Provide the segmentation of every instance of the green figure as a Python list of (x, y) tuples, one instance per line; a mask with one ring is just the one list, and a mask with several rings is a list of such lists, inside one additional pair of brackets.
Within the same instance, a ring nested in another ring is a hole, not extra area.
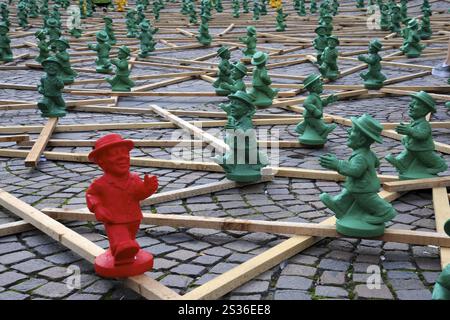
[(2, 21), (1, 23), (0, 21), (0, 61), (6, 62), (10, 62), (13, 61), (13, 57), (10, 45), (11, 40), (10, 39), (8, 35), (9, 29), (7, 25)]
[(420, 38), (418, 21), (415, 19), (411, 19), (407, 27), (402, 30), (403, 44), (399, 49), (409, 58), (416, 58), (420, 56), (422, 51), (426, 46), (421, 44), (420, 43), (421, 38)]
[(253, 69), (252, 87), (249, 92), (253, 99), (253, 104), (258, 108), (264, 108), (268, 107), (272, 104), (273, 98), (277, 96), (278, 90), (270, 88), (270, 85), (272, 82), (268, 74), (267, 70), (265, 66), (268, 58), (268, 54), (259, 51), (256, 52), (251, 61), (251, 64), (255, 66), (254, 71)]
[(50, 14), (51, 18), (54, 18), (57, 22), (59, 29), (61, 26), (61, 16), (59, 12), (59, 6), (56, 4), (52, 6), (52, 10)]
[(276, 22), (277, 22), (276, 29), (277, 32), (285, 31), (286, 27), (285, 19), (287, 18), (288, 14), (285, 14), (284, 15), (282, 6), (278, 7), (276, 11), (277, 11)]
[[(78, 5), (79, 3), (80, 14), (80, 18), (82, 19), (86, 19), (87, 9), (85, 5), (85, 0), (79, 0)], [(42, 14), (42, 11), (41, 12)]]
[(216, 94), (221, 96), (225, 96), (230, 94), (229, 90), (225, 89), (223, 85), (226, 84), (230, 85), (233, 84), (231, 77), (231, 65), (229, 61), (230, 57), (231, 57), (230, 52), (228, 47), (222, 46), (217, 52), (217, 56), (221, 58), (221, 60), (218, 66), (218, 76), (217, 80), (212, 84), (215, 89)]
[(429, 9), (423, 11), (423, 15), (421, 19), (421, 25), (419, 33), (420, 33), (420, 38), (423, 40), (427, 40), (431, 38), (432, 34), (432, 32), (430, 22), (430, 18), (431, 12)]
[(216, 0), (215, 8), (218, 13), (224, 12), (223, 11), (223, 7), (222, 0)]
[(18, 8), (17, 14), (18, 20), (19, 18), (19, 23), (20, 27), (26, 30), (30, 28), (28, 21), (28, 13), (24, 2), (22, 2), (18, 5), (17, 10)]
[(313, 14), (317, 12), (317, 4), (315, 0), (310, 0), (310, 13)]
[(116, 39), (114, 33), (112, 22), (112, 19), (109, 17), (107, 16), (103, 18), (103, 19), (105, 23), (104, 28), (103, 30), (107, 33), (110, 45), (112, 45), (112, 46), (116, 44)]
[(130, 72), (128, 64), (128, 59), (130, 55), (130, 51), (128, 47), (124, 46), (120, 46), (118, 53), (118, 59), (112, 59), (111, 63), (116, 66), (116, 73), (114, 78), (106, 78), (105, 80), (112, 85), (112, 91), (116, 91), (127, 92), (131, 91), (131, 88), (135, 86), (135, 83), (129, 78)]
[(252, 118), (256, 110), (252, 102), (252, 98), (245, 91), (239, 91), (228, 96), (230, 103), (218, 105), (227, 113), (228, 121), (225, 126), (226, 132), (225, 142), (230, 147), (224, 156), (217, 156), (212, 159), (223, 168), (229, 180), (240, 182), (254, 182), (261, 179), (261, 168), (265, 167), (268, 163), (267, 155), (259, 151), (256, 136), (256, 132), (253, 127)]
[(197, 24), (198, 22), (197, 15), (194, 4), (193, 2), (189, 2), (188, 6), (189, 16), (189, 23), (193, 24)]
[(249, 7), (248, 0), (244, 0), (242, 1), (243, 13), (249, 13)]
[(208, 20), (207, 16), (203, 15), (201, 17), (201, 23), (199, 27), (199, 33), (196, 37), (196, 38), (199, 42), (200, 43), (205, 46), (209, 46), (211, 44), (212, 40), (212, 38), (209, 33)]
[(402, 20), (406, 20), (408, 17), (408, 13), (407, 0), (400, 0), (400, 11), (402, 19)]
[(293, 0), (293, 4), (294, 10), (298, 12), (300, 8), (300, 1), (302, 0)]
[(323, 52), (327, 46), (328, 44), (328, 37), (326, 34), (326, 29), (324, 25), (320, 25), (314, 30), (317, 35), (313, 41), (313, 45), (316, 50), (316, 63), (321, 66), (322, 60), (322, 56)]
[(386, 31), (390, 30), (390, 20), (389, 9), (387, 5), (386, 4), (382, 4), (380, 7), (380, 26), (381, 30)]
[(299, 7), (297, 11), (298, 15), (301, 16), (306, 16), (306, 9), (304, 0), (300, 0), (299, 3)]
[(137, 8), (137, 15), (136, 24), (138, 25), (143, 22), (146, 18), (145, 19), (144, 6), (142, 5), (138, 5)]
[(72, 27), (69, 32), (73, 37), (77, 38), (81, 37), (82, 33), (81, 29), (77, 28), (77, 26), (76, 22), (77, 18), (74, 16), (72, 18), (71, 28)]
[[(440, 275), (438, 277), (435, 284), (432, 296), (432, 300), (450, 300), (450, 264), (448, 264), (442, 271)], [(447, 221), (444, 226), (444, 230), (446, 234), (450, 236), (450, 220), (447, 220)]]
[(334, 0), (332, 3), (331, 8), (331, 12), (333, 16), (337, 15), (339, 8), (339, 2), (336, 0)]
[(429, 9), (431, 12), (431, 7), (428, 0), (423, 0), (423, 2), (421, 6), (421, 11), (423, 11)]
[(333, 18), (331, 15), (327, 14), (322, 17), (321, 18), (320, 25), (324, 26), (325, 30), (325, 33), (328, 37), (332, 35), (333, 29)]
[(43, 95), (42, 99), (38, 101), (37, 105), (41, 112), (42, 117), (62, 117), (66, 115), (66, 107), (65, 102), (62, 96), (62, 91), (64, 87), (64, 83), (59, 76), (62, 67), (59, 61), (54, 57), (50, 57), (42, 62), (46, 75), (41, 78), (38, 88), (38, 92)]
[(346, 236), (355, 237), (375, 237), (383, 235), (385, 228), (385, 222), (389, 221), (395, 217), (396, 212), (390, 203), (381, 198), (378, 194), (380, 187), (380, 182), (377, 176), (377, 169), (380, 163), (375, 153), (369, 149), (374, 142), (381, 143), (382, 139), (380, 135), (382, 130), (381, 124), (366, 113), (359, 118), (352, 117), (352, 127), (349, 131), (347, 145), (354, 151), (348, 160), (339, 160), (335, 155), (327, 154), (320, 157), (319, 161), (321, 166), (328, 169), (335, 170), (346, 177), (342, 192), (336, 196), (332, 197), (327, 193), (321, 193), (320, 198), (324, 205), (336, 214), (336, 231)]
[(268, 11), (267, 10), (267, 4), (266, 0), (261, 0), (260, 3), (260, 11), (261, 15), (267, 15)]
[(246, 45), (246, 47), (243, 51), (245, 57), (247, 58), (251, 58), (256, 52), (256, 45), (257, 41), (256, 30), (254, 26), (248, 26), (247, 29), (247, 36), (245, 37), (240, 37), (239, 40), (240, 41)]
[(149, 53), (154, 51), (155, 49), (156, 43), (153, 38), (153, 34), (151, 29), (150, 31), (150, 26), (147, 20), (145, 20), (140, 24), (141, 32), (139, 36), (140, 44), (140, 50), (139, 57), (144, 58), (150, 55), (149, 54)]
[(426, 114), (436, 112), (435, 102), (429, 94), (423, 91), (411, 95), (413, 99), (409, 106), (409, 115), (413, 120), (408, 124), (401, 123), (395, 130), (400, 134), (405, 135), (402, 140), (405, 150), (396, 157), (390, 154), (385, 157), (387, 161), (393, 165), (399, 173), (400, 179), (416, 179), (436, 177), (439, 172), (443, 172), (447, 169), (447, 165), (445, 161), (435, 150), (431, 127), (429, 123), (426, 119)]
[(162, 9), (159, 3), (160, 2), (154, 1), (153, 4), (152, 9), (155, 20), (156, 21), (158, 22), (160, 18), (160, 10)]
[(2, 18), (2, 23), (3, 21), (8, 28), (9, 28), (10, 24), (9, 17), (9, 11), (8, 7), (6, 3), (0, 3), (0, 14)]
[(243, 80), (243, 79), (246, 75), (248, 71), (245, 65), (239, 62), (238, 62), (233, 65), (232, 73), (231, 71), (231, 76), (232, 84), (226, 83), (222, 83), (222, 88), (229, 91), (229, 92), (234, 93), (238, 91), (246, 91), (246, 86)]
[(402, 19), (400, 11), (400, 8), (396, 5), (390, 9), (390, 31), (392, 32), (399, 33), (401, 30), (401, 23)]
[(28, 16), (31, 18), (35, 18), (38, 17), (38, 7), (35, 0), (29, 0), (28, 3), (28, 8), (29, 12)]
[(57, 22), (54, 18), (49, 18), (47, 21), (46, 32), (49, 37), (49, 41), (51, 42), (60, 38), (61, 34), (61, 32)]
[(136, 20), (136, 11), (133, 9), (127, 11), (126, 16), (127, 36), (129, 38), (136, 38), (138, 34)]
[(259, 4), (257, 0), (254, 0), (253, 11), (253, 15), (252, 19), (255, 21), (259, 20), (260, 18), (261, 12)]
[(93, 13), (93, 5), (92, 0), (85, 0), (86, 2), (86, 16), (88, 17), (92, 17)]
[(300, 135), (299, 142), (307, 146), (317, 147), (322, 146), (327, 142), (327, 136), (336, 128), (337, 124), (326, 124), (323, 120), (323, 108), (329, 104), (337, 100), (333, 94), (324, 100), (319, 96), (323, 91), (323, 83), (319, 74), (312, 74), (304, 80), (304, 88), (308, 90), (309, 94), (303, 105), (304, 109), (303, 116), (305, 119), (296, 126), (295, 131)]
[(71, 67), (70, 60), (70, 56), (67, 50), (70, 46), (66, 39), (60, 38), (51, 42), (52, 51), (56, 52), (55, 53), (55, 57), (58, 61), (60, 65), (60, 72), (59, 76), (66, 85), (73, 83), (75, 78), (77, 74)]
[(328, 79), (332, 81), (338, 78), (340, 72), (338, 68), (337, 59), (339, 54), (338, 52), (337, 45), (339, 45), (339, 39), (335, 36), (329, 36), (328, 39), (327, 46), (324, 50), (321, 57), (321, 62), (319, 70), (323, 77)]
[(104, 30), (103, 30), (96, 33), (97, 44), (88, 44), (89, 49), (93, 50), (97, 52), (97, 58), (95, 62), (96, 64), (96, 72), (101, 73), (111, 73), (111, 63), (109, 58), (109, 54), (112, 46), (108, 42), (108, 36)]
[(381, 62), (382, 58), (378, 53), (382, 48), (382, 44), (377, 38), (369, 43), (369, 55), (359, 55), (357, 60), (364, 62), (368, 64), (368, 71), (360, 74), (361, 77), (364, 81), (364, 86), (368, 89), (380, 89), (383, 85), (383, 83), (386, 79), (385, 75), (381, 73)]
[(181, 14), (186, 15), (188, 14), (188, 6), (189, 0), (182, 0), (182, 3), (180, 11)]
[(356, 7), (359, 8), (365, 8), (364, 0), (356, 0)]
[(240, 7), (239, 0), (232, 0), (232, 4), (233, 16), (235, 18), (239, 18), (240, 16)]
[(46, 34), (44, 30), (40, 29), (36, 31), (35, 35), (38, 40), (38, 44), (39, 54), (35, 59), (38, 63), (41, 63), (45, 60), (50, 56), (50, 53), (49, 42), (46, 41)]

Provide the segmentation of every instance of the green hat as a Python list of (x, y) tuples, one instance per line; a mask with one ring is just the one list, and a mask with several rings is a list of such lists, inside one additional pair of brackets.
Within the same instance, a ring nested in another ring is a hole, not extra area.
[(52, 41), (52, 45), (53, 43), (55, 44), (60, 43), (65, 45), (65, 48), (70, 48), (70, 46), (67, 40), (63, 38), (58, 38), (60, 39), (56, 39)]
[(319, 30), (326, 30), (326, 27), (323, 25), (318, 25), (320, 26), (316, 27), (315, 31), (317, 34)]
[(256, 34), (256, 28), (253, 26), (248, 26), (247, 28), (247, 32), (252, 34)]
[(268, 58), (268, 56), (266, 53), (259, 51), (253, 55), (253, 56), (251, 60), (251, 64), (254, 65), (259, 65), (266, 62)]
[(128, 55), (129, 57), (130, 53), (130, 49), (126, 46), (120, 46), (118, 50)]
[(382, 43), (377, 39), (373, 39), (375, 40), (370, 41), (369, 46), (376, 48), (377, 50), (381, 50), (382, 48)]
[(380, 143), (383, 141), (380, 135), (383, 129), (383, 128), (380, 123), (376, 119), (372, 118), (369, 114), (366, 113), (361, 116), (357, 118), (355, 117), (351, 117), (351, 120), (353, 124), (357, 127), (367, 136), (377, 142)]
[(235, 68), (241, 72), (241, 73), (246, 74), (247, 74), (248, 70), (246, 66), (242, 63), (239, 62), (235, 64), (234, 67)]
[(57, 20), (53, 18), (49, 18), (47, 21), (47, 25), (51, 27), (56, 27), (58, 24)]
[(145, 30), (148, 30), (149, 29), (149, 25), (148, 21), (145, 21), (145, 20), (139, 24), (139, 27)]
[(0, 28), (3, 28), (7, 30), (8, 31), (9, 31), (9, 27), (7, 26), (5, 22), (1, 21), (3, 22), (0, 22)]
[(111, 22), (112, 22), (112, 18), (108, 16), (104, 16), (106, 17), (103, 17), (103, 19), (106, 23), (106, 21)]
[(317, 74), (311, 74), (306, 78), (304, 79), (303, 84), (304, 84), (304, 88), (308, 88), (309, 87), (321, 78), (321, 75)]
[(140, 4), (138, 6), (137, 4), (137, 8), (136, 6), (137, 10), (139, 10), (139, 11), (144, 9), (144, 6)]
[(100, 31), (96, 33), (96, 38), (99, 40), (103, 41), (107, 41), (108, 39), (108, 34), (103, 30)]
[(59, 67), (61, 67), (61, 64), (55, 57), (51, 56), (49, 57), (43, 61), (41, 62), (42, 66), (44, 66), (49, 63), (54, 63), (58, 64)]
[(412, 97), (417, 99), (424, 103), (430, 110), (433, 113), (437, 112), (436, 111), (435, 102), (433, 98), (427, 93), (424, 91), (419, 91), (421, 92), (416, 92), (410, 95), (412, 96)]
[(221, 46), (217, 52), (217, 55), (220, 56), (224, 53), (229, 52), (229, 48), (226, 46)]
[(329, 36), (327, 40), (327, 41), (332, 40), (334, 40), (338, 46), (339, 44), (340, 43), (338, 38), (336, 36), (332, 35), (333, 36)]
[(227, 96), (230, 100), (235, 99), (239, 100), (245, 103), (249, 106), (254, 107), (253, 100), (251, 96), (247, 93), (244, 91), (238, 91), (234, 93)]

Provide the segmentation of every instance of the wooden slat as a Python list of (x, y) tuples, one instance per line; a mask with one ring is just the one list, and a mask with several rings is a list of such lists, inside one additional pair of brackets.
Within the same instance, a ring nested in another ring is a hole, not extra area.
[[(432, 190), (433, 202), (433, 206), (435, 215), (436, 231), (443, 233), (444, 231), (444, 225), (450, 217), (450, 212), (449, 199), (447, 195), (447, 190), (444, 186), (439, 188), (433, 188)], [(446, 247), (441, 247), (440, 250), (441, 267), (444, 268), (450, 263), (450, 246)]]
[(48, 141), (50, 138), (58, 122), (58, 117), (50, 118), (44, 126), (39, 136), (25, 160), (25, 166), (30, 167), (36, 167), (39, 161), (41, 155), (45, 149)]
[(387, 182), (383, 183), (383, 188), (388, 191), (407, 191), (425, 189), (433, 188), (446, 187), (450, 186), (450, 176), (445, 177), (441, 177), (421, 179), (407, 180), (403, 180)]

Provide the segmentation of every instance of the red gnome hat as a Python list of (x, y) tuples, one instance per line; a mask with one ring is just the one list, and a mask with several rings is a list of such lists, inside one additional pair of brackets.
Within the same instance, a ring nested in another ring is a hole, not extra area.
[(107, 149), (114, 146), (125, 145), (129, 150), (129, 151), (133, 149), (134, 145), (134, 143), (130, 140), (126, 140), (121, 137), (121, 135), (112, 133), (114, 134), (109, 134), (102, 137), (97, 140), (95, 144), (94, 149), (89, 153), (88, 158), (91, 162), (97, 163), (98, 158), (101, 153)]

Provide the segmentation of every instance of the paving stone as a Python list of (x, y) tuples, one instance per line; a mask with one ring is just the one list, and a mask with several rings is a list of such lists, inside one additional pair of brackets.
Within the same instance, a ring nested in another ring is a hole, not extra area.
[(419, 276), (415, 273), (410, 271), (388, 271), (387, 273), (387, 277), (390, 279), (412, 279), (419, 280)]
[(194, 263), (203, 265), (208, 266), (214, 265), (215, 264), (223, 258), (215, 256), (207, 255), (202, 255), (191, 261)]
[(19, 251), (0, 256), (0, 264), (4, 264), (6, 265), (16, 263), (32, 258), (36, 257), (35, 256), (34, 254), (28, 251)]
[(155, 259), (154, 260), (154, 269), (159, 270), (164, 270), (169, 269), (179, 264), (179, 262), (162, 258), (157, 258)]
[(315, 292), (316, 296), (326, 297), (339, 298), (344, 297), (348, 297), (348, 292), (342, 288), (330, 286), (318, 286), (315, 288)]
[(99, 280), (94, 283), (88, 287), (83, 290), (84, 292), (92, 294), (100, 294), (102, 295), (108, 293), (114, 287), (114, 283), (112, 281), (108, 280)]
[(429, 258), (416, 258), (415, 261), (419, 268), (425, 270), (429, 270), (436, 271), (441, 270), (440, 260), (436, 258), (437, 259)]
[(259, 293), (263, 293), (267, 291), (269, 287), (269, 281), (261, 281), (253, 280), (245, 284), (234, 290), (233, 293), (250, 293), (254, 294)]
[(383, 267), (388, 270), (399, 269), (407, 269), (414, 270), (415, 268), (412, 264), (411, 262), (403, 261), (397, 261), (395, 262), (383, 262)]
[(168, 275), (160, 281), (163, 284), (170, 287), (181, 288), (185, 288), (191, 283), (193, 279), (189, 277), (182, 275)]
[(16, 291), (27, 292), (45, 284), (48, 282), (47, 280), (38, 278), (34, 278), (27, 280), (20, 283), (12, 287), (11, 288), (11, 289)]
[(55, 266), (55, 267), (50, 268), (40, 272), (39, 273), (40, 276), (43, 276), (52, 280), (60, 280), (67, 277), (73, 273), (68, 269), (69, 268)]
[(234, 294), (229, 297), (229, 300), (246, 300), (244, 301), (253, 300), (262, 300), (261, 295), (257, 294), (241, 295), (234, 295)]
[(229, 249), (240, 252), (248, 252), (257, 248), (258, 248), (258, 245), (254, 243), (247, 241), (242, 240), (238, 240), (227, 244), (225, 245), (224, 246)]
[(184, 247), (184, 248), (198, 252), (203, 250), (211, 246), (211, 245), (205, 242), (199, 241), (191, 241), (187, 242), (179, 244), (179, 246)]
[(279, 289), (289, 289), (304, 290), (308, 290), (311, 286), (313, 281), (309, 279), (304, 277), (296, 276), (280, 276), (276, 284), (276, 288)]
[(432, 295), (430, 291), (426, 289), (421, 289), (423, 290), (402, 290), (396, 291), (397, 296), (399, 300), (431, 300)]
[(352, 280), (357, 283), (367, 283), (368, 278), (372, 275), (371, 274), (365, 273), (353, 273), (352, 276)]
[(44, 285), (33, 291), (33, 295), (34, 294), (47, 298), (62, 298), (66, 296), (71, 293), (74, 289), (69, 288), (65, 283), (49, 282), (48, 283)]
[(167, 258), (175, 259), (184, 261), (187, 260), (188, 260), (198, 255), (197, 254), (197, 253), (192, 251), (186, 250), (176, 250), (178, 251), (170, 252), (172, 253), (166, 255)]
[(362, 285), (357, 285), (354, 290), (355, 294), (357, 298), (378, 299), (379, 299), (391, 300), (395, 298), (393, 296), (386, 285), (382, 285), (381, 284), (380, 289), (369, 289), (366, 284), (360, 284)]
[(395, 280), (390, 280), (390, 283), (394, 289), (394, 290), (398, 291), (399, 290), (406, 290), (421, 289), (425, 289), (425, 287), (423, 283), (419, 280), (415, 279), (393, 279)]
[(274, 300), (311, 300), (311, 297), (308, 292), (299, 290), (277, 290), (274, 296)]
[[(27, 248), (19, 242), (6, 242), (8, 243), (0, 243), (0, 255), (1, 255), (12, 252), (22, 250)], [(17, 241), (17, 239), (15, 240)]]
[(318, 258), (311, 256), (310, 256), (299, 254), (290, 259), (289, 262), (295, 263), (297, 264), (314, 265), (317, 263), (318, 259)]
[(31, 273), (45, 269), (52, 266), (52, 264), (44, 260), (40, 259), (32, 259), (12, 266), (12, 268), (20, 271), (24, 273)]
[(331, 284), (342, 285), (346, 282), (345, 277), (346, 279), (346, 275), (345, 272), (331, 271), (324, 271), (321, 276), (319, 282), (322, 284), (327, 285)]
[(384, 250), (408, 250), (410, 245), (402, 243), (386, 242), (384, 246), (383, 247)]
[(12, 284), (20, 280), (27, 278), (27, 276), (23, 274), (13, 271), (6, 271), (8, 272), (1, 273), (0, 276), (0, 286), (7, 286)]
[(184, 275), (197, 276), (204, 272), (207, 269), (203, 266), (200, 266), (192, 264), (181, 264), (176, 267), (171, 269), (171, 272)]
[(281, 275), (291, 275), (309, 277), (313, 277), (317, 271), (317, 269), (313, 267), (306, 266), (293, 264), (289, 264), (282, 270)]
[(209, 272), (213, 273), (217, 273), (221, 274), (229, 270), (230, 270), (239, 265), (240, 264), (233, 263), (229, 263), (221, 262), (213, 267)]
[(74, 253), (70, 251), (65, 251), (67, 252), (64, 252), (49, 256), (45, 258), (47, 260), (55, 264), (65, 265), (68, 264), (81, 260), (79, 256)]
[(354, 253), (353, 252), (349, 252), (337, 250), (334, 250), (325, 255), (326, 258), (331, 259), (339, 260), (348, 261), (350, 262), (353, 258), (354, 257)]
[(80, 293), (76, 293), (68, 297), (66, 300), (99, 300), (103, 297), (101, 295), (89, 294)]
[(338, 271), (346, 271), (350, 265), (350, 263), (342, 261), (336, 260), (326, 259), (322, 259), (320, 262), (318, 267), (321, 269), (324, 269)]
[(23, 300), (28, 298), (29, 296), (29, 295), (16, 292), (12, 291), (5, 291), (0, 293), (0, 301), (5, 300)]
[(27, 246), (32, 248), (40, 245), (47, 244), (55, 242), (55, 240), (54, 240), (48, 236), (44, 235), (39, 235), (35, 236), (27, 237), (23, 239)]
[(164, 244), (159, 244), (154, 246), (149, 247), (145, 248), (154, 255), (156, 256), (159, 255), (166, 253), (171, 252), (177, 249), (177, 247)]

